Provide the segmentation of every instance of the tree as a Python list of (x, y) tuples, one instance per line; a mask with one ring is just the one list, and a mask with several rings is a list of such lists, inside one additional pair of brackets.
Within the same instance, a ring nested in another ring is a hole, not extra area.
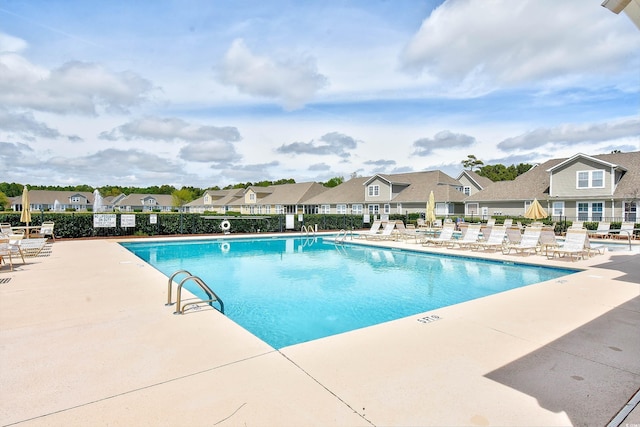
[(4, 193), (0, 191), (0, 210), (3, 211), (8, 209), (10, 205), (10, 202), (8, 197)]
[(189, 202), (193, 200), (191, 191), (185, 188), (175, 191), (171, 194), (173, 199), (173, 207), (180, 207)]
[(323, 183), (324, 186), (330, 188), (336, 187), (344, 182), (344, 177), (334, 177), (330, 179), (325, 183)]
[(504, 181), (513, 180), (520, 175), (531, 169), (532, 165), (520, 163), (519, 165), (511, 165), (507, 167), (503, 164), (485, 165), (478, 170), (478, 175), (486, 177), (493, 181)]
[(484, 165), (484, 162), (478, 159), (477, 159), (475, 155), (468, 155), (468, 159), (461, 161), (461, 162), (464, 168), (473, 171), (474, 168), (477, 167)]

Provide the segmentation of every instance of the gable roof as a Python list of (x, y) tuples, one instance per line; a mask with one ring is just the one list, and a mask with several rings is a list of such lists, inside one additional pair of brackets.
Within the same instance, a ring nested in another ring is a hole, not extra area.
[(155, 194), (148, 194), (132, 193), (123, 198), (116, 203), (116, 206), (141, 206), (143, 205), (142, 201), (145, 199), (151, 198), (155, 199), (159, 206), (173, 206), (173, 195)]
[(357, 203), (361, 204), (370, 203), (383, 203), (388, 201), (373, 202), (365, 200), (365, 191), (363, 187), (372, 182), (377, 178), (391, 184), (398, 184), (406, 187), (388, 202), (399, 203), (427, 203), (430, 191), (434, 191), (436, 201), (462, 202), (466, 195), (454, 188), (461, 187), (459, 182), (442, 171), (427, 171), (397, 174), (378, 174), (371, 177), (365, 177), (353, 178), (308, 200), (309, 204), (319, 204)]
[[(465, 202), (488, 201), (509, 201), (520, 200), (545, 199), (549, 197), (550, 172), (556, 169), (561, 165), (565, 164), (571, 159), (575, 159), (577, 155), (569, 158), (552, 159), (532, 168), (512, 181), (499, 181), (467, 198)], [(615, 153), (590, 156), (584, 156), (605, 165), (611, 165), (620, 168), (624, 173), (615, 190), (614, 197), (621, 198), (627, 197), (640, 189), (640, 152), (632, 152), (630, 153)]]
[(459, 180), (461, 179), (463, 175), (466, 175), (468, 179), (475, 183), (481, 190), (494, 183), (491, 179), (480, 175), (476, 172), (471, 170), (463, 170), (456, 179)]
[(599, 157), (605, 156), (606, 155), (594, 156), (590, 156), (580, 153), (575, 155), (558, 164), (547, 170), (547, 172), (552, 172), (556, 169), (563, 167), (568, 164), (572, 163), (576, 160), (581, 158), (584, 159), (589, 160), (593, 162), (599, 163), (607, 167), (614, 168), (620, 168), (622, 171), (627, 169), (616, 164), (611, 163)]
[(260, 200), (260, 204), (269, 204), (273, 205), (278, 204), (289, 205), (302, 204), (311, 198), (326, 191), (328, 189), (321, 184), (314, 182), (307, 182), (305, 183), (298, 183), (275, 185), (270, 187), (272, 193)]

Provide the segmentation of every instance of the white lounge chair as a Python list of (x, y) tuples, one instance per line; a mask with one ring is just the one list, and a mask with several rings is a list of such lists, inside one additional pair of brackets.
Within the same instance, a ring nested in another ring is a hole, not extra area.
[(13, 256), (19, 255), (22, 259), (23, 263), (25, 263), (23, 254), (19, 247), (19, 245), (10, 243), (10, 238), (0, 238), (0, 262), (4, 261), (6, 264), (6, 259), (8, 258), (11, 271), (13, 268)]
[(585, 242), (588, 237), (586, 230), (581, 230), (569, 229), (567, 232), (564, 243), (560, 247), (553, 249), (551, 255), (546, 255), (550, 259), (555, 258), (556, 254), (559, 257), (569, 256), (572, 261), (584, 258), (588, 253), (585, 247)]
[(520, 243), (523, 237), (522, 233), (520, 229), (515, 227), (508, 227), (506, 230), (506, 234), (508, 242), (506, 243), (509, 245), (516, 245)]
[(396, 223), (396, 234), (398, 238), (403, 240), (414, 239), (417, 244), (418, 238), (421, 234), (414, 228), (407, 228), (403, 221), (398, 220)]
[(381, 233), (371, 235), (366, 237), (367, 240), (390, 240), (395, 237), (393, 234), (396, 228), (396, 221), (389, 221), (385, 226)]
[(442, 229), (438, 237), (427, 237), (421, 241), (423, 246), (428, 246), (429, 244), (438, 245), (452, 244), (454, 240), (453, 237), (455, 230), (455, 226), (452, 222), (451, 224), (445, 224)]
[(476, 245), (480, 234), (481, 224), (469, 224), (464, 235), (460, 239), (452, 241), (453, 245), (451, 246), (457, 245), (461, 248), (468, 248), (472, 247)]
[(365, 238), (372, 235), (378, 234), (383, 223), (379, 220), (375, 220), (368, 231), (359, 232), (357, 236), (359, 237), (357, 238)]
[(589, 237), (605, 238), (609, 237), (610, 227), (610, 222), (602, 221), (601, 220), (598, 224), (597, 230), (588, 233)]
[(559, 243), (557, 240), (553, 229), (549, 227), (542, 227), (539, 242), (541, 251), (544, 251), (545, 255), (548, 255), (549, 250), (555, 249), (559, 247)]
[(634, 231), (635, 223), (630, 221), (626, 221), (621, 223), (621, 228), (617, 230), (611, 229), (610, 234), (611, 237), (618, 237), (626, 239), (635, 239)]
[(45, 247), (47, 243), (47, 238), (31, 238), (29, 239), (24, 239), (20, 241), (20, 248), (22, 252), (25, 257), (34, 257), (38, 256)]
[(510, 243), (503, 247), (503, 254), (509, 254), (513, 250), (520, 254), (525, 253), (528, 255), (536, 252), (538, 247), (541, 233), (542, 229), (538, 227), (527, 227), (524, 232), (521, 238), (520, 242), (514, 244)]
[(502, 248), (505, 243), (506, 230), (506, 226), (493, 226), (490, 234), (486, 240), (478, 242), (471, 246), (476, 250), (483, 250), (492, 249), (495, 251)]
[(55, 241), (54, 228), (55, 223), (52, 221), (44, 221), (41, 226), (39, 234), (38, 232), (39, 237), (49, 238), (48, 237), (52, 238), (53, 241)]

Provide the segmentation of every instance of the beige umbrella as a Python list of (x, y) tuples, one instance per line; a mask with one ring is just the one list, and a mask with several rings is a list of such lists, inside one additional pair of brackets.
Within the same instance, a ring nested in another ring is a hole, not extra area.
[(535, 198), (525, 213), (523, 217), (535, 220), (547, 218), (548, 214), (544, 208), (540, 204)]
[(435, 222), (436, 218), (435, 213), (435, 199), (433, 191), (431, 191), (428, 200), (426, 207), (425, 221), (431, 225)]
[(31, 215), (29, 197), (28, 190), (26, 186), (24, 186), (22, 196), (22, 208), (20, 221), (26, 223), (26, 231), (28, 236), (28, 228), (31, 221)]

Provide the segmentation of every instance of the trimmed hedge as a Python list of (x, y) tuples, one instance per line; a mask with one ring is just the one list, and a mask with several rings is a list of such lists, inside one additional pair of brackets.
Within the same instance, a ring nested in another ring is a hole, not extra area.
[[(174, 213), (110, 213), (116, 215), (116, 227), (93, 228), (93, 212), (73, 212), (69, 213), (55, 212), (33, 212), (31, 225), (41, 225), (43, 221), (55, 221), (55, 237), (66, 238), (111, 237), (140, 235), (145, 236), (168, 235), (193, 235), (222, 234), (220, 224), (226, 218), (231, 222), (230, 233), (285, 232), (285, 215), (267, 215), (241, 216), (235, 212), (227, 215), (212, 214)], [(313, 227), (317, 226), (318, 231), (356, 230), (370, 227), (363, 223), (363, 215), (305, 214), (302, 222), (298, 221), (299, 216), (295, 215), (294, 231), (300, 231), (303, 225)], [(19, 212), (2, 212), (0, 216), (0, 222), (6, 222), (14, 226), (23, 226)], [(420, 214), (390, 214), (390, 220), (402, 220), (406, 223), (416, 224)], [(136, 215), (135, 227), (129, 228), (120, 227), (121, 215)], [(555, 222), (555, 232), (562, 233), (571, 225), (571, 221)], [(592, 230), (597, 229), (598, 222), (585, 222), (585, 228)], [(611, 222), (611, 229), (621, 228), (621, 222)], [(515, 218), (525, 225), (532, 221), (524, 218)], [(158, 219), (156, 224), (149, 223), (152, 214)], [(497, 223), (502, 223), (506, 217), (494, 217)], [(548, 219), (543, 222), (547, 225), (554, 225), (553, 221)], [(479, 221), (478, 217), (465, 219), (467, 221)], [(640, 224), (635, 224), (635, 228), (640, 228)]]

